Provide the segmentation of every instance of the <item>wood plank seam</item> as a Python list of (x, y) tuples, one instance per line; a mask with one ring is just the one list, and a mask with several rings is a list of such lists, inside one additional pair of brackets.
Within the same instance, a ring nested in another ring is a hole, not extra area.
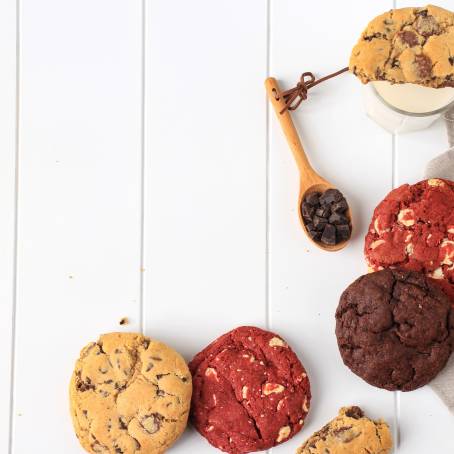
[(141, 118), (141, 172), (140, 176), (141, 180), (140, 187), (141, 194), (140, 195), (140, 211), (140, 267), (139, 294), (140, 302), (139, 306), (140, 326), (141, 332), (144, 333), (144, 278), (145, 256), (145, 151), (146, 141), (145, 132), (145, 116), (146, 112), (145, 105), (146, 75), (146, 17), (146, 0), (142, 0), (141, 8), (142, 22), (141, 64)]
[[(265, 270), (266, 274), (265, 279), (265, 283), (266, 287), (265, 291), (266, 299), (265, 307), (266, 313), (265, 320), (267, 329), (271, 329), (271, 311), (270, 288), (270, 169), (270, 117), (271, 111), (269, 102), (265, 93), (264, 92), (265, 111), (266, 133), (266, 202), (265, 206), (266, 224), (265, 266)], [(266, 37), (267, 42), (266, 45), (267, 50), (266, 55), (266, 78), (270, 77), (271, 51), (271, 0), (266, 0), (266, 30), (267, 28)]]
[(15, 151), (14, 200), (14, 223), (13, 246), (13, 261), (12, 265), (13, 269), (12, 292), (11, 337), (10, 381), (9, 418), (8, 453), (12, 454), (14, 442), (13, 435), (13, 431), (15, 400), (14, 402), (15, 392), (15, 368), (16, 338), (17, 291), (17, 270), (18, 248), (18, 217), (19, 195), (19, 149), (20, 89), (20, 0), (16, 0), (16, 33), (15, 40), (16, 64), (15, 69), (16, 73), (15, 82), (15, 99)]

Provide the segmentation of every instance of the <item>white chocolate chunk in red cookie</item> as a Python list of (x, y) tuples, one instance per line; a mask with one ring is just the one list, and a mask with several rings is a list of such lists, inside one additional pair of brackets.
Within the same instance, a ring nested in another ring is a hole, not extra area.
[(407, 208), (402, 210), (398, 213), (398, 222), (403, 225), (409, 227), (407, 226), (411, 226), (415, 224), (415, 220), (414, 213), (412, 209)]

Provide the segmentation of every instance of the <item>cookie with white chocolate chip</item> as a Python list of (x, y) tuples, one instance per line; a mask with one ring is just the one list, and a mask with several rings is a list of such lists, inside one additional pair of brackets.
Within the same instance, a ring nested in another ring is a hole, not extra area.
[(440, 179), (428, 179), (413, 185), (405, 184), (390, 192), (376, 208), (365, 240), (365, 254), (367, 263), (371, 271), (375, 271), (390, 267), (424, 272), (428, 277), (433, 278), (452, 299), (454, 305), (454, 182)]
[(290, 347), (279, 335), (254, 327), (240, 327), (223, 335), (195, 356), (189, 365), (193, 378), (194, 389), (191, 412), (191, 419), (196, 429), (215, 447), (231, 454), (240, 454), (268, 449), (293, 437), (302, 427), (309, 408), (311, 396), (308, 376), (300, 361)]
[(435, 88), (454, 86), (454, 13), (439, 7), (429, 5), (425, 7), (394, 9), (375, 18), (369, 23), (352, 51), (349, 66), (351, 71), (364, 83), (371, 81), (385, 80), (394, 83), (412, 83)]
[(296, 454), (362, 454), (366, 453), (371, 454), (389, 454), (392, 446), (392, 439), (389, 427), (383, 420), (375, 421), (366, 417), (361, 409), (357, 406), (341, 408), (338, 416), (331, 421), (320, 430), (312, 435), (301, 447), (297, 449)]
[(183, 358), (175, 351), (163, 343), (135, 333), (110, 333), (101, 336), (98, 341), (88, 344), (81, 352), (75, 366), (70, 385), (70, 400), (71, 414), (75, 431), (80, 443), (87, 452), (95, 454), (160, 454), (165, 452), (185, 430), (189, 412), (192, 389), (192, 382), (189, 370)]

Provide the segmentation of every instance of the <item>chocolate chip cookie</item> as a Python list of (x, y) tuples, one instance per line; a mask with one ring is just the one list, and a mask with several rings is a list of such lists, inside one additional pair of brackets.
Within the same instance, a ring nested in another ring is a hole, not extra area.
[(434, 279), (451, 298), (454, 305), (454, 182), (438, 179), (428, 179), (413, 185), (404, 184), (390, 192), (374, 211), (371, 223), (365, 241), (365, 255), (369, 268), (374, 271), (389, 267), (394, 267), (424, 272), (428, 276)]
[(349, 66), (351, 71), (364, 83), (371, 81), (385, 80), (394, 83), (412, 83), (435, 88), (454, 86), (454, 13), (439, 7), (429, 5), (421, 8), (410, 8), (394, 9), (377, 17), (370, 22), (352, 51)]
[(175, 441), (185, 429), (189, 412), (192, 387), (191, 375), (185, 362), (179, 354), (165, 344), (135, 333), (109, 333), (101, 336), (97, 342), (90, 343), (82, 350), (71, 379), (70, 388), (70, 405), (74, 428), (80, 443), (87, 452), (95, 454), (160, 454), (165, 452)]
[(194, 390), (192, 402), (191, 419), (196, 429), (215, 447), (231, 454), (239, 454), (265, 450), (290, 439), (301, 429), (309, 409), (311, 398), (309, 380), (304, 368), (291, 348), (279, 335), (254, 327), (240, 327), (221, 336), (202, 351), (188, 364), (193, 375)]
[(390, 453), (392, 445), (392, 439), (389, 427), (383, 420), (374, 421), (366, 417), (361, 409), (357, 406), (341, 408), (338, 416), (327, 424), (319, 431), (315, 433), (297, 450), (296, 454), (386, 454)]
[(386, 269), (359, 278), (343, 292), (336, 313), (336, 332), (339, 349), (344, 362), (352, 371), (371, 385), (389, 390), (411, 391), (430, 382), (444, 367), (451, 353), (454, 342), (454, 314), (450, 300), (441, 289), (422, 273), (417, 272)]

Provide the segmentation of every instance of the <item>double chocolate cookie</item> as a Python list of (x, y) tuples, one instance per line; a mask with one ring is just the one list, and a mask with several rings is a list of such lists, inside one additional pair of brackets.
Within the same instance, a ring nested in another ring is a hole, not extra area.
[(110, 333), (100, 337), (98, 341), (89, 344), (82, 350), (70, 382), (70, 398), (71, 414), (75, 431), (80, 443), (87, 452), (95, 454), (137, 454), (141, 453), (160, 454), (165, 452), (175, 441), (185, 429), (189, 412), (192, 388), (190, 372), (184, 360), (179, 354), (163, 343), (134, 333)]
[(358, 406), (340, 408), (338, 416), (328, 423), (319, 431), (315, 433), (297, 450), (296, 454), (389, 454), (392, 447), (392, 439), (389, 427), (382, 419), (377, 421), (367, 418)]
[(233, 454), (240, 454), (268, 449), (293, 437), (302, 427), (309, 408), (311, 398), (309, 380), (302, 364), (286, 342), (279, 335), (254, 327), (240, 327), (223, 335), (194, 357), (189, 366), (193, 376), (194, 390), (192, 402), (191, 419), (195, 427), (212, 445), (221, 450)]
[(394, 9), (375, 18), (369, 23), (352, 52), (349, 66), (351, 71), (364, 83), (371, 81), (385, 80), (394, 83), (413, 83), (436, 88), (450, 86), (454, 86), (454, 13), (439, 7), (430, 5), (425, 7)]
[(390, 192), (376, 208), (365, 241), (365, 254), (367, 262), (371, 271), (375, 271), (389, 267), (394, 267), (423, 272), (429, 277), (433, 278), (454, 301), (454, 182), (438, 179), (428, 179), (413, 185), (405, 184)]
[(411, 391), (428, 383), (437, 375), (446, 364), (454, 345), (454, 312), (451, 308), (451, 302), (441, 289), (421, 273), (387, 269), (360, 277), (343, 292), (336, 313), (336, 332), (339, 349), (344, 362), (352, 371), (371, 385), (389, 390)]

